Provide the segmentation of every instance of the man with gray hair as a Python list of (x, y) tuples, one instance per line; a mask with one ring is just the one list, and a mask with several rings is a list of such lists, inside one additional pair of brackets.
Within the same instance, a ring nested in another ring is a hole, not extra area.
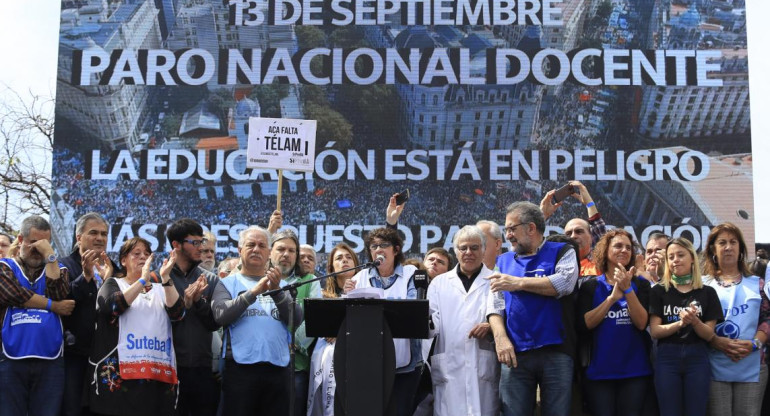
[[(289, 408), (289, 370), (288, 317), (290, 306), (289, 296), (284, 290), (267, 297), (260, 294), (285, 285), (278, 267), (270, 267), (269, 261), (270, 255), (269, 233), (264, 228), (253, 226), (241, 232), (238, 249), (242, 264), (241, 270), (224, 278), (215, 291), (212, 303), (216, 322), (225, 327), (224, 347), (225, 365), (223, 384), (223, 415), (251, 415), (256, 414), (285, 415)], [(302, 311), (298, 304), (294, 311), (295, 322), (302, 322)], [(290, 240), (284, 243), (294, 243)]]
[[(313, 267), (304, 267), (311, 270), (304, 270), (297, 258), (303, 252), (307, 258), (309, 250), (312, 254), (313, 265), (315, 261), (315, 252), (311, 246), (307, 245), (300, 246), (299, 241), (295, 233), (289, 230), (283, 230), (273, 234), (271, 241), (271, 261), (273, 265), (278, 267), (286, 284), (308, 281), (314, 278)], [(306, 415), (307, 397), (309, 379), (310, 357), (308, 349), (313, 342), (313, 338), (308, 338), (305, 333), (305, 327), (303, 323), (296, 329), (295, 336), (295, 415)], [(321, 288), (319, 282), (314, 282), (297, 288), (296, 302), (303, 307), (305, 298), (321, 298)]]
[(64, 388), (64, 374), (62, 325), (59, 315), (70, 315), (75, 305), (74, 301), (65, 299), (70, 290), (68, 270), (60, 264), (50, 243), (51, 229), (48, 221), (39, 216), (30, 216), (23, 220), (18, 238), (19, 251), (16, 257), (0, 259), (0, 321), (2, 349), (0, 356), (0, 379), (2, 383), (0, 390), (0, 415), (28, 415), (53, 416), (59, 414)]
[(454, 235), (453, 244), (458, 262), (455, 268), (435, 278), (428, 287), (427, 298), (430, 304), (430, 314), (433, 325), (430, 335), (436, 338), (434, 354), (431, 360), (431, 375), (434, 380), (445, 380), (441, 383), (433, 383), (434, 415), (453, 415), (462, 409), (463, 414), (480, 415), (495, 415), (499, 413), (498, 387), (500, 368), (491, 338), (490, 326), (486, 321), (485, 307), (490, 289), (490, 276), (494, 273), (483, 264), (487, 236), (476, 226), (465, 226)]
[(539, 384), (543, 416), (569, 414), (575, 343), (574, 322), (574, 302), (570, 295), (575, 289), (579, 271), (576, 254), (571, 244), (544, 241), (545, 223), (543, 214), (538, 206), (528, 202), (517, 202), (508, 206), (505, 224), (506, 237), (515, 247), (515, 251), (501, 255), (496, 262), (501, 271), (490, 276), (492, 292), (503, 292), (504, 305), (498, 305), (494, 296), (490, 296), (487, 312), (494, 336), (498, 360), (502, 363), (500, 389), (503, 415), (514, 415), (533, 414), (537, 388)]
[(485, 266), (490, 269), (494, 269), (496, 264), (497, 257), (502, 254), (503, 237), (501, 227), (495, 222), (488, 220), (481, 220), (477, 222), (476, 226), (484, 233), (486, 241), (486, 249), (484, 259)]
[(113, 276), (119, 268), (106, 254), (109, 233), (107, 221), (97, 212), (88, 212), (77, 220), (75, 228), (76, 243), (70, 255), (59, 260), (68, 270), (70, 278), (70, 293), (68, 298), (75, 301), (75, 307), (71, 315), (63, 318), (66, 340), (64, 353), (65, 367), (65, 390), (62, 406), (62, 415), (73, 416), (82, 414), (82, 390), (87, 378), (88, 359), (95, 331), (96, 311), (95, 306), (97, 293), (103, 281)]
[(209, 272), (216, 273), (216, 259), (217, 239), (215, 235), (208, 231), (204, 231), (203, 236), (206, 241), (201, 247), (201, 260), (199, 267)]

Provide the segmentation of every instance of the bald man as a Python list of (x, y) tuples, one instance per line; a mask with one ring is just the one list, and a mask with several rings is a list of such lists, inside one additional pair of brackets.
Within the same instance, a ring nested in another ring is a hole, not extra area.
[[(578, 257), (580, 265), (580, 277), (589, 276), (594, 276), (598, 274), (595, 264), (593, 262), (591, 254), (592, 248), (606, 231), (606, 226), (592, 198), (585, 185), (578, 181), (569, 181), (576, 191), (571, 196), (582, 202), (582, 204), (586, 207), (588, 216), (588, 221), (581, 218), (574, 218), (567, 222), (564, 228), (564, 234), (574, 240), (578, 245), (579, 250)], [(553, 198), (555, 190), (551, 190), (545, 196), (541, 202), (540, 207), (546, 219), (552, 215), (555, 211), (563, 202), (554, 203)]]

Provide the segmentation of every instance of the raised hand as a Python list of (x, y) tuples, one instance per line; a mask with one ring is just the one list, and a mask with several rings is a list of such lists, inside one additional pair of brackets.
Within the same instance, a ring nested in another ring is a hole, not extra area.
[(98, 262), (101, 258), (100, 253), (94, 250), (86, 250), (81, 257), (82, 271), (85, 279), (90, 282), (94, 276), (94, 268), (97, 266)]
[(276, 210), (271, 214), (268, 226), (268, 233), (273, 234), (281, 228), (283, 219), (281, 211)]
[(167, 259), (165, 259), (160, 269), (160, 275), (163, 283), (167, 283), (170, 278), (170, 273), (174, 266), (176, 261), (176, 249), (172, 249)]
[(540, 210), (543, 212), (545, 219), (548, 219), (555, 211), (558, 208), (563, 204), (563, 201), (554, 204), (553, 200), (553, 196), (557, 190), (549, 190), (546, 194), (540, 203)]
[(620, 288), (624, 291), (631, 287), (631, 281), (634, 275), (635, 269), (633, 265), (630, 270), (626, 270), (624, 266), (620, 264), (618, 264), (615, 269), (614, 274), (614, 278), (619, 284)]
[(154, 258), (154, 254), (150, 254), (150, 255), (145, 262), (142, 268), (142, 272), (141, 277), (143, 279), (147, 282), (149, 283), (150, 281), (152, 262)]
[(386, 210), (386, 222), (391, 225), (397, 224), (400, 216), (403, 211), (406, 202), (400, 205), (396, 205), (396, 199), (399, 194), (397, 193), (390, 197), (388, 206)]
[(38, 252), (45, 258), (49, 257), (52, 254), (54, 254), (54, 251), (50, 243), (47, 239), (40, 239), (29, 245), (33, 248)]
[(102, 279), (106, 279), (113, 276), (114, 268), (106, 252), (101, 252), (100, 257), (99, 255), (99, 260), (96, 265), (96, 269), (99, 274), (102, 278)]
[(200, 275), (198, 279), (187, 287), (184, 292), (184, 302), (187, 309), (191, 308), (193, 304), (201, 299), (203, 293), (208, 286), (208, 283), (204, 275)]

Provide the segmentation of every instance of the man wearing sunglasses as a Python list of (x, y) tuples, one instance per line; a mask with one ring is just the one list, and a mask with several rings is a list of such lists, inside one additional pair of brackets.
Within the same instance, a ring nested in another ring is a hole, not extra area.
[(191, 219), (183, 218), (170, 225), (166, 233), (167, 238), (176, 254), (176, 261), (171, 272), (171, 280), (184, 300), (186, 310), (184, 319), (173, 325), (173, 337), (177, 363), (177, 371), (180, 384), (177, 410), (180, 416), (197, 415), (215, 415), (219, 397), (219, 390), (212, 373), (212, 331), (216, 331), (219, 327), (214, 320), (211, 307), (211, 299), (216, 287), (220, 282), (216, 275), (200, 267), (203, 250), (209, 246), (201, 225)]

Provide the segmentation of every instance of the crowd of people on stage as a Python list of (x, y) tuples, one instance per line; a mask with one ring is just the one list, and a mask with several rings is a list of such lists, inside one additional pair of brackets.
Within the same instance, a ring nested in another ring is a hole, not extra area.
[[(770, 325), (770, 285), (765, 286), (767, 259), (751, 259), (742, 231), (732, 223), (714, 225), (700, 255), (690, 240), (653, 233), (643, 248), (628, 231), (608, 228), (586, 186), (573, 180), (571, 197), (586, 209), (586, 216), (565, 217), (554, 190), (546, 192), (539, 206), (529, 202), (513, 202), (496, 218), (483, 218), (454, 232), (451, 249), (431, 248), (420, 261), (408, 257), (397, 224), (407, 218), (420, 218), (417, 201), (397, 204), (397, 194), (389, 199), (383, 226), (365, 234), (365, 266), (350, 245), (341, 242), (330, 251), (322, 281), (315, 250), (282, 225), (288, 221), (280, 210), (265, 218), (266, 227), (253, 225), (240, 232), (236, 256), (216, 261), (217, 238), (192, 218), (176, 219), (165, 231), (172, 250), (154, 263), (151, 242), (137, 236), (121, 243), (116, 262), (106, 254), (109, 225), (100, 212), (82, 214), (75, 226), (76, 245), (67, 257), (54, 252), (49, 221), (35, 215), (23, 219), (18, 236), (0, 234), (0, 416), (107, 415), (331, 415), (344, 413), (344, 403), (334, 398), (341, 381), (334, 376), (336, 338), (314, 338), (306, 332), (304, 299), (343, 298), (354, 292), (381, 290), (387, 299), (418, 299), (414, 275), (419, 269), (428, 275), (429, 339), (394, 339), (395, 375), (389, 400), (395, 415), (655, 415), (770, 415), (765, 397), (768, 373), (765, 357)], [(545, 236), (548, 219), (563, 227), (565, 234)], [(306, 282), (291, 292), (279, 288)], [(143, 199), (150, 188), (136, 189)]]

